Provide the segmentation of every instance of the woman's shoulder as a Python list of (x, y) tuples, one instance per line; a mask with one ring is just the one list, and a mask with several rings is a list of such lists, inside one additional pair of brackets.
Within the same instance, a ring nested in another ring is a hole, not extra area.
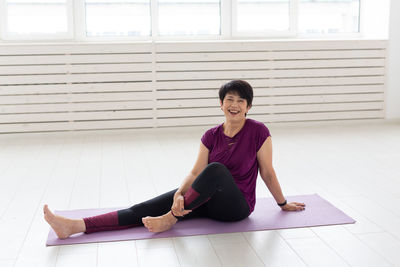
[(203, 138), (210, 139), (214, 139), (217, 135), (220, 128), (222, 124), (220, 125), (218, 125), (211, 128), (205, 131), (203, 135)]
[(222, 124), (218, 125), (217, 125), (207, 130), (206, 130), (205, 134), (209, 134), (214, 135), (217, 133), (222, 126)]
[(252, 119), (248, 118), (247, 121), (249, 125), (258, 130), (266, 129), (266, 128), (268, 129), (266, 125), (262, 122)]
[(216, 137), (218, 133), (218, 131), (222, 124), (213, 127), (207, 130), (203, 135), (201, 139), (202, 143), (211, 151), (215, 142), (217, 138)]

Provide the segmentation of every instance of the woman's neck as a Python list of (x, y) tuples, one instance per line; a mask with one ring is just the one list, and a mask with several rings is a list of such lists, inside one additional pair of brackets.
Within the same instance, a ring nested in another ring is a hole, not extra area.
[(246, 119), (243, 119), (243, 120), (236, 122), (227, 121), (223, 124), (223, 128), (224, 134), (230, 137), (232, 137), (236, 135), (243, 127), (246, 121)]

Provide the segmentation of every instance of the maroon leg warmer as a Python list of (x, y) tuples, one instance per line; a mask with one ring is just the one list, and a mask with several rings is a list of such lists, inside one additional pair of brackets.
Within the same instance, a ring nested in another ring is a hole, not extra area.
[(210, 200), (210, 197), (208, 197), (204, 199), (204, 197), (200, 198), (200, 193), (199, 193), (194, 189), (191, 186), (184, 195), (184, 203), (185, 209), (193, 210), (203, 204), (209, 200)]
[(137, 225), (128, 225), (120, 226), (118, 220), (118, 215), (117, 211), (116, 211), (108, 213), (99, 215), (96, 216), (83, 218), (84, 221), (86, 226), (86, 230), (85, 233), (88, 234), (101, 231), (106, 231), (115, 230), (126, 229)]

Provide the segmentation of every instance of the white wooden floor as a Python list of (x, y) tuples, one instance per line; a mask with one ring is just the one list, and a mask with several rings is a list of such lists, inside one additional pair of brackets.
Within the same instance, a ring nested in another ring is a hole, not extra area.
[[(17, 266), (83, 266), (87, 267), (120, 266), (331, 266), (380, 266), (400, 266), (400, 122), (365, 122), (314, 126), (270, 126), (274, 148), (274, 165), (285, 195), (318, 193), (358, 221), (355, 225), (333, 226), (273, 231), (202, 236), (153, 240), (105, 243), (45, 248), (45, 242), (49, 228), (42, 216), (42, 205), (48, 203), (51, 209), (68, 209), (127, 206), (178, 186), (193, 165), (204, 128), (151, 130), (102, 131), (0, 135), (0, 267)], [(257, 190), (259, 197), (270, 195), (260, 178)]]

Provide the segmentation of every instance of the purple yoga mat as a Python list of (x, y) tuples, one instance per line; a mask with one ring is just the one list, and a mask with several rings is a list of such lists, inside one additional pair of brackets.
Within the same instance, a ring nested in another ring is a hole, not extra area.
[[(238, 222), (220, 222), (205, 218), (196, 218), (189, 220), (180, 222), (175, 225), (168, 231), (160, 233), (149, 233), (145, 227), (137, 227), (121, 230), (100, 232), (89, 234), (77, 234), (65, 239), (58, 239), (54, 231), (51, 228), (45, 245), (50, 246), (86, 243), (144, 239), (159, 238), (212, 234), (242, 232), (306, 227), (317, 226), (356, 223), (353, 219), (337, 208), (316, 194), (287, 197), (288, 202), (294, 201), (299, 202), (304, 202), (306, 205), (306, 210), (299, 212), (285, 212), (280, 209), (273, 198), (263, 198), (257, 199), (257, 203), (254, 212), (247, 218)], [(79, 218), (97, 215), (119, 209), (120, 208), (109, 208), (105, 209), (93, 209), (61, 211), (55, 211), (55, 213), (69, 218)]]

